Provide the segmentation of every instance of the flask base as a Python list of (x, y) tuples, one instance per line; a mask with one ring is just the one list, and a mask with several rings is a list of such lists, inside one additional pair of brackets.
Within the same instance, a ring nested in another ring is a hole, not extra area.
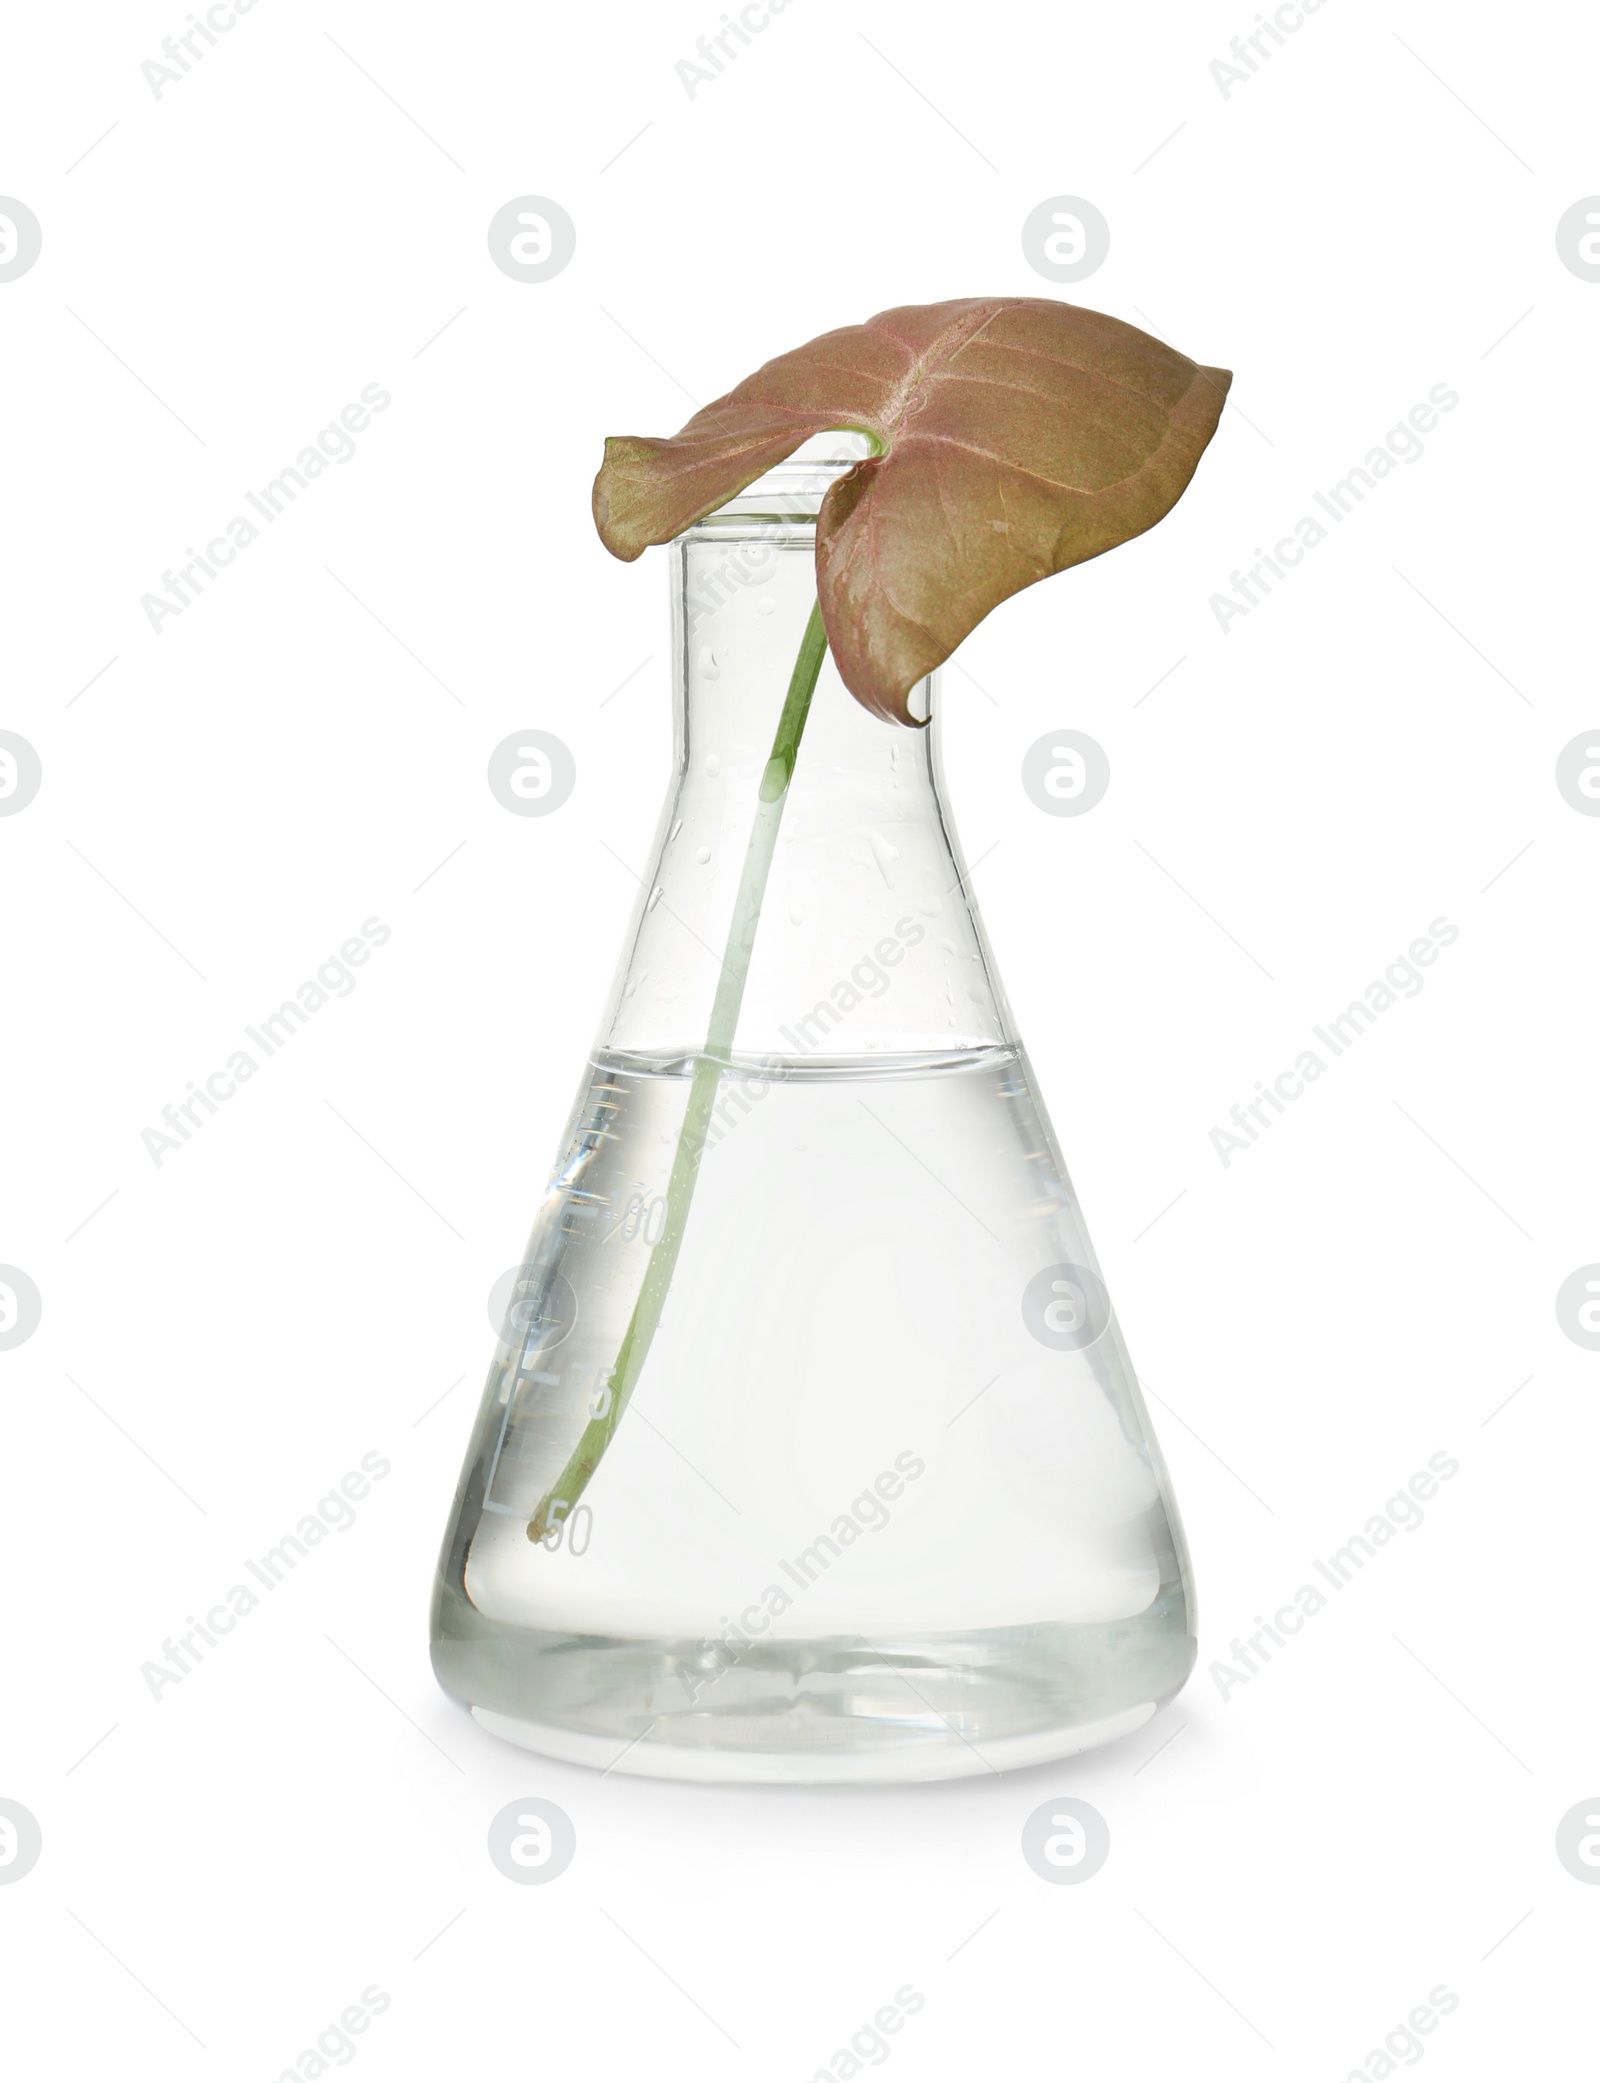
[(436, 1634), (432, 1657), (440, 1684), (492, 1734), (548, 1756), (597, 1769), (704, 1782), (790, 1784), (924, 1782), (1019, 1769), (1067, 1757), (1135, 1731), (1180, 1690), (1196, 1659), (1181, 1594), (1175, 1585), (1142, 1614), (1095, 1624), (1048, 1623), (972, 1633), (875, 1640), (841, 1637), (748, 1644), (735, 1656), (720, 1642), (571, 1635), (494, 1625), (461, 1600), (451, 1615), (456, 1627)]
[(1134, 1732), (1152, 1718), (1161, 1703), (1152, 1701), (1105, 1719), (1073, 1728), (987, 1742), (981, 1754), (962, 1740), (916, 1752), (903, 1748), (840, 1754), (823, 1750), (741, 1750), (638, 1743), (619, 1754), (616, 1742), (473, 1707), (473, 1718), (491, 1734), (559, 1761), (642, 1776), (725, 1784), (825, 1784), (922, 1783), (1025, 1768), (1058, 1760)]

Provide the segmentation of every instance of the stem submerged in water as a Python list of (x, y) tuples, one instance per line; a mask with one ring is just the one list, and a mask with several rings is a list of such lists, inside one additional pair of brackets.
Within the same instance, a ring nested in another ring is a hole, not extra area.
[(531, 1541), (546, 1537), (554, 1509), (574, 1506), (597, 1469), (633, 1393), (659, 1323), (678, 1259), (720, 1080), (731, 1054), (764, 895), (800, 742), (827, 645), (819, 606), (813, 606), (804, 632), (770, 754), (759, 786), (757, 811), (747, 849), (703, 1053), (696, 1057), (686, 1108), (668, 1184), (662, 1233), (651, 1251), (637, 1302), (608, 1381), (603, 1412), (590, 1420), (566, 1466), (539, 1505), (527, 1529)]

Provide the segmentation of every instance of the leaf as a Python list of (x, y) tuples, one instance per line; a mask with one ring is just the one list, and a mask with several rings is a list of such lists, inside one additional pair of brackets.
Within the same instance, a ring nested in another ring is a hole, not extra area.
[(857, 464), (826, 491), (817, 523), (817, 591), (829, 644), (846, 687), (873, 713), (909, 725), (906, 697), (917, 681), (946, 659), (989, 611), (1023, 587), (1108, 550), (1155, 525), (1180, 497), (1217, 425), (1232, 372), (1202, 367), (1137, 328), (1087, 309), (1041, 298), (983, 298), (895, 308), (778, 357), (693, 417), (674, 438), (609, 437), (594, 489), (594, 520), (607, 549), (628, 562), (714, 511), (817, 432), (849, 428), (873, 438), (879, 452)]

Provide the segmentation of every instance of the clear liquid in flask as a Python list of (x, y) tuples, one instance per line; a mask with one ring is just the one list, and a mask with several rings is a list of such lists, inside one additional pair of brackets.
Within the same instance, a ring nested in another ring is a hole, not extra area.
[(670, 1294), (635, 1393), (580, 1501), (538, 1542), (527, 1531), (603, 1396), (661, 1226), (692, 1064), (600, 1056), (539, 1219), (442, 1570), (435, 1655), (441, 1681), (495, 1731), (581, 1762), (692, 1777), (771, 1779), (931, 1778), (1038, 1762), (1138, 1725), (1181, 1685), (1195, 1659), (1186, 1568), (1121, 1335), (1102, 1303), (1090, 1244), (1017, 1046), (936, 1054), (735, 1065), (725, 1073)]

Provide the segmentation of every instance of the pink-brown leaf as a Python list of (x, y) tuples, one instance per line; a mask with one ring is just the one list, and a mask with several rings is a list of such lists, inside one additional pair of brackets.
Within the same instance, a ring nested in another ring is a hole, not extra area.
[(1138, 329), (1090, 310), (1040, 298), (985, 298), (897, 308), (819, 338), (768, 363), (668, 438), (611, 437), (594, 488), (595, 521), (608, 550), (629, 561), (715, 510), (818, 432), (843, 428), (871, 436), (879, 452), (838, 478), (824, 497), (817, 523), (817, 591), (831, 651), (847, 688), (874, 714), (910, 724), (906, 696), (997, 604), (1028, 585), (1103, 552), (1155, 525), (1184, 491), (1219, 419), (1231, 372), (1201, 366)]

